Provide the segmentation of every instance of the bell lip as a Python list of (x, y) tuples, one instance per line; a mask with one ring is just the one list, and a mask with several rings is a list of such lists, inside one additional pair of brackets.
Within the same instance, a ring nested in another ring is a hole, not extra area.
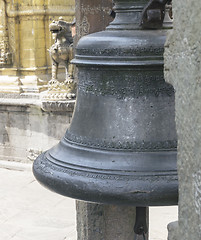
[(53, 162), (48, 159), (50, 150), (40, 155), (35, 161), (33, 167), (33, 172), (37, 180), (44, 186), (52, 191), (65, 196), (85, 201), (108, 204), (143, 206), (160, 206), (177, 205), (178, 197), (178, 186), (177, 171), (165, 172), (162, 174), (155, 172), (145, 174), (144, 171), (135, 175), (125, 173), (125, 175), (109, 174), (94, 171), (84, 168), (79, 170), (73, 167), (61, 165), (59, 161)]

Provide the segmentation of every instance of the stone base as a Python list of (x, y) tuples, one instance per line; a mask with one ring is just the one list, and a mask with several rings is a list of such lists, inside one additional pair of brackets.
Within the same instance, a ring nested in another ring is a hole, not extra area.
[(32, 75), (34, 76), (30, 76), (22, 77), (20, 79), (22, 86), (21, 84), (21, 88), (23, 93), (39, 93), (43, 91), (47, 90), (48, 86), (47, 87), (48, 81), (47, 77), (46, 75), (38, 77), (39, 76)]
[(74, 79), (69, 77), (69, 80), (67, 81), (61, 81), (54, 79), (56, 80), (50, 80), (48, 84), (48, 90), (42, 93), (41, 94), (41, 98), (46, 101), (67, 101), (73, 99), (75, 99), (76, 95), (76, 84), (74, 81)]
[(73, 111), (75, 104), (75, 100), (61, 101), (46, 101), (42, 100), (42, 104), (41, 106), (42, 110), (48, 112), (48, 111), (53, 112), (58, 112), (62, 111), (67, 112), (73, 112)]

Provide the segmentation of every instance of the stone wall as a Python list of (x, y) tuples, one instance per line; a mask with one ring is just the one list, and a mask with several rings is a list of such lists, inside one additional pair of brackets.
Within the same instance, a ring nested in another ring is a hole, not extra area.
[(201, 240), (201, 44), (200, 25), (201, 19), (200, 0), (175, 0), (173, 3), (174, 27), (172, 32), (167, 40), (165, 58), (165, 68), (166, 80), (172, 84), (176, 91), (176, 119), (178, 138), (178, 163), (179, 185), (179, 224), (178, 239), (188, 240), (190, 239), (197, 240)]
[[(0, 102), (0, 160), (4, 160), (21, 162), (25, 162), (27, 163), (32, 161), (42, 152), (57, 144), (60, 139), (64, 136), (65, 132), (71, 121), (74, 102), (70, 102), (72, 103), (68, 107), (66, 102), (62, 103), (48, 103), (43, 106), (39, 100), (27, 99), (2, 99)], [(62, 105), (65, 105), (62, 110)]]

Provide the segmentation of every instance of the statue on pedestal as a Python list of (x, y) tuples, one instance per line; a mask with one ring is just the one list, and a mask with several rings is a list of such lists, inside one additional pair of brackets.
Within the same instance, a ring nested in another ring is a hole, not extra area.
[[(48, 84), (48, 91), (44, 98), (48, 100), (62, 100), (71, 99), (75, 98), (75, 90), (76, 86), (73, 75), (74, 69), (70, 62), (73, 57), (73, 38), (72, 34), (71, 29), (73, 23), (68, 23), (60, 17), (58, 21), (54, 21), (50, 24), (49, 28), (55, 39), (55, 43), (51, 46), (49, 50), (52, 63), (52, 77)], [(59, 65), (63, 65), (65, 68), (65, 80), (59, 81), (57, 77)]]

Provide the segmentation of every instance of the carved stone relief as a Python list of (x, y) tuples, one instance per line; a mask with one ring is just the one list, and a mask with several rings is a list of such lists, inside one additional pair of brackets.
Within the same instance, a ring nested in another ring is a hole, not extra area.
[(8, 26), (6, 14), (6, 3), (5, 1), (1, 1), (0, 4), (1, 8), (0, 15), (0, 23), (1, 21), (0, 30), (0, 67), (2, 67), (6, 65), (10, 65), (12, 62), (12, 55), (10, 51), (9, 41)]
[(76, 15), (76, 22), (77, 32), (76, 41), (77, 41), (83, 36), (87, 34), (99, 31), (104, 30), (107, 25), (112, 21), (110, 14), (112, 7), (112, 0), (102, 0), (101, 3), (97, 0), (92, 1), (88, 0), (76, 0), (76, 10), (77, 8)]
[(90, 26), (90, 25), (86, 16), (84, 16), (81, 22), (78, 30), (78, 34), (79, 36), (83, 36), (89, 34)]

